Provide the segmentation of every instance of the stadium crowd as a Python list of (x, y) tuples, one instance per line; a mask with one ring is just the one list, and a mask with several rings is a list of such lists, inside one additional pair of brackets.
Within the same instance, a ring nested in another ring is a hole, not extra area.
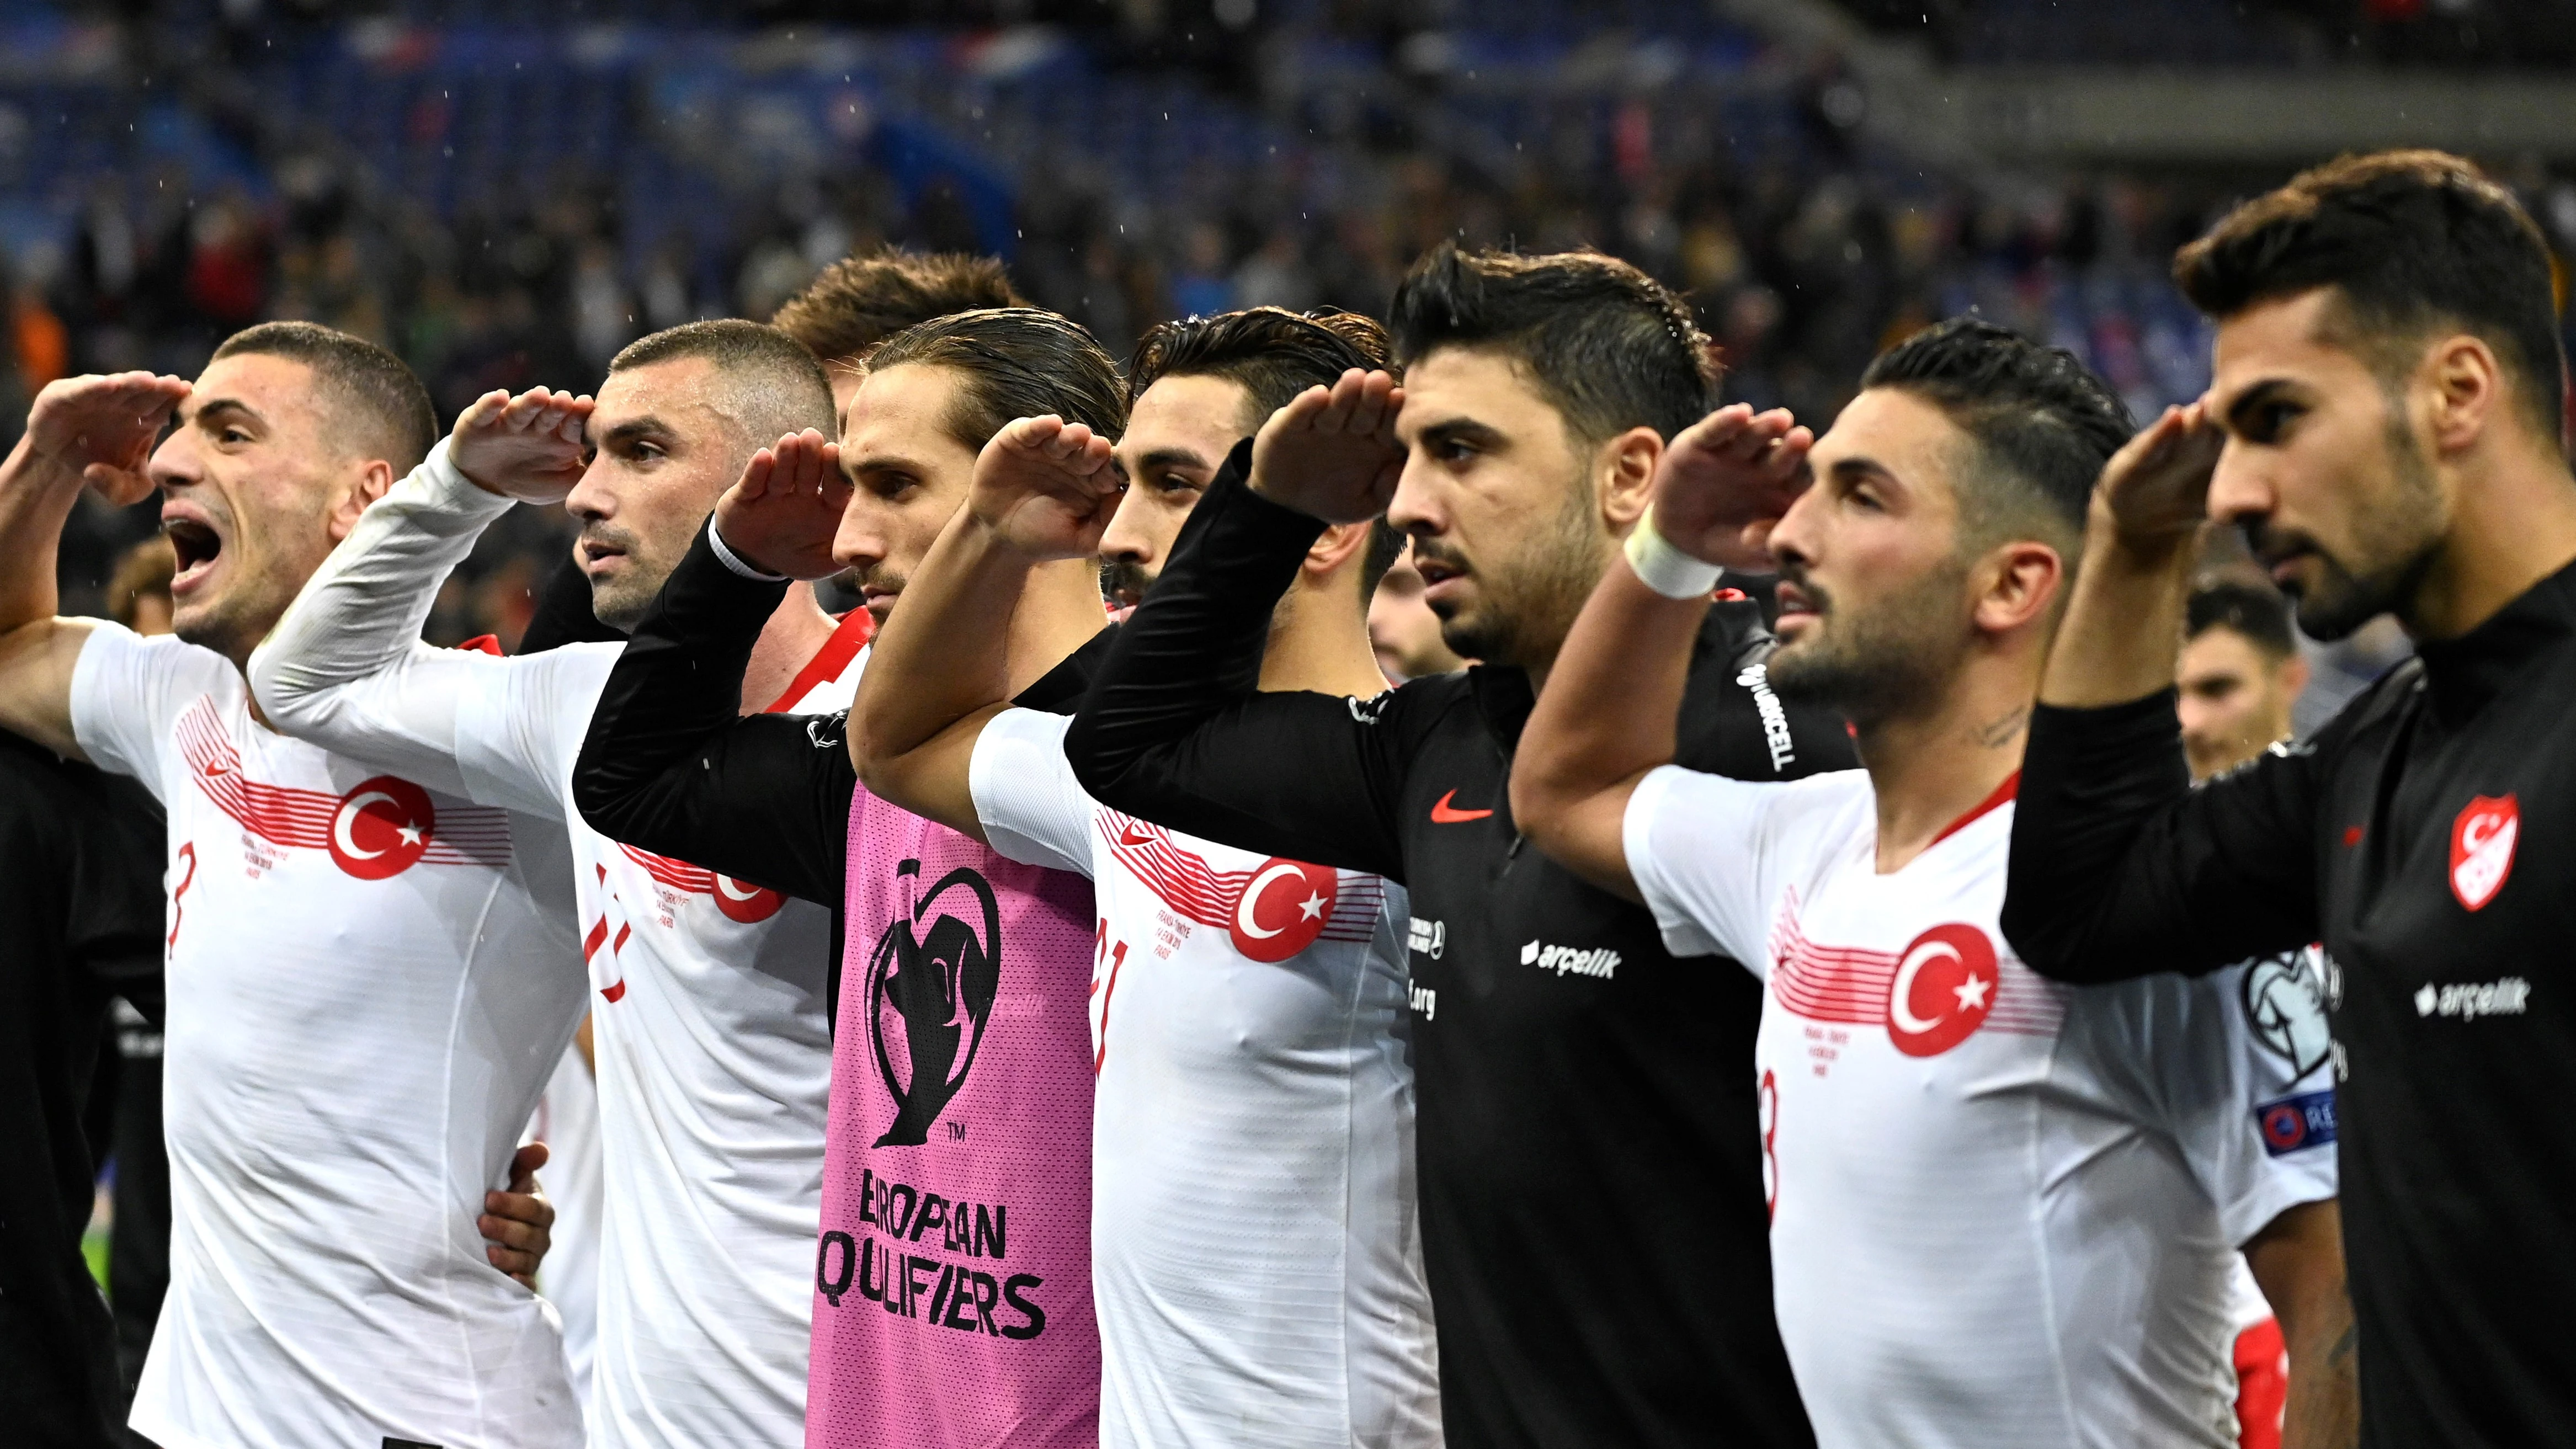
[[(2568, 1032), (2547, 958), (2568, 923), (2553, 879), (2576, 644), (2576, 494), (2552, 247), (2514, 193), (2459, 157), (2413, 150), (2326, 163), (2182, 238), (2170, 271), (2211, 339), (2203, 391), (2145, 414), (2107, 367), (1905, 288), (1808, 360), (1843, 380), (1730, 399), (1726, 326), (1648, 268), (1598, 252), (1429, 235), (1365, 310), (1210, 291), (1125, 342), (1028, 298), (1000, 259), (868, 245), (781, 289), (769, 319), (672, 317), (521, 348), (508, 376), (417, 367), (382, 342), (383, 306), (271, 322), (211, 264), (175, 273), (203, 366), (65, 374), (36, 389), (0, 479), (0, 866), (16, 931), (0, 1218), (0, 1410), (30, 1444), (499, 1445), (2456, 1445), (2576, 1443), (2576, 1351), (2553, 1325), (2576, 1276), (2566, 1217)], [(169, 1291), (136, 1364), (77, 1253), (102, 1127), (85, 1119), (111, 995), (161, 1030)], [(482, 539), (550, 517), (561, 541), (502, 639), (423, 638)], [(82, 497), (157, 509), (164, 551), (119, 571), (112, 620), (61, 608), (60, 543)], [(2389, 618), (2416, 652), (2295, 742), (2292, 620), (2325, 641)], [(568, 201), (523, 296), (578, 294), (586, 223)], [(329, 240), (276, 276), (323, 295)]]

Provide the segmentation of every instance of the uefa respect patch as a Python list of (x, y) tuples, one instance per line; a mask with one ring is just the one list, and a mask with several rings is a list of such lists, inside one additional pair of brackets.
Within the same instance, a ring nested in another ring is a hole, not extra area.
[(2330, 1089), (2296, 1095), (2257, 1105), (2254, 1109), (2255, 1124), (2268, 1154), (2277, 1157), (2316, 1146), (2333, 1144), (2337, 1138), (2334, 1092)]

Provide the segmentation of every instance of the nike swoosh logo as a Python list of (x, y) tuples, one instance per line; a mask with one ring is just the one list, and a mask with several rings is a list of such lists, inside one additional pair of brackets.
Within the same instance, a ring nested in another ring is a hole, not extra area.
[(1495, 812), (1491, 809), (1464, 810), (1453, 808), (1451, 803), (1456, 792), (1453, 788), (1431, 807), (1430, 818), (1433, 823), (1464, 823), (1491, 817)]
[(1127, 846), (1140, 846), (1152, 843), (1154, 838), (1137, 830), (1133, 825), (1122, 828), (1120, 844)]

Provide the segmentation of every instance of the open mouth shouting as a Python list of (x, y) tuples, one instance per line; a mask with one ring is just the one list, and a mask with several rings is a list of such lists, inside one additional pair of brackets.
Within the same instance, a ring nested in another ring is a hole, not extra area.
[(223, 549), (223, 538), (203, 511), (190, 503), (174, 500), (164, 505), (162, 517), (163, 529), (173, 548), (176, 570), (170, 587), (173, 599), (183, 599), (200, 587), (213, 569)]

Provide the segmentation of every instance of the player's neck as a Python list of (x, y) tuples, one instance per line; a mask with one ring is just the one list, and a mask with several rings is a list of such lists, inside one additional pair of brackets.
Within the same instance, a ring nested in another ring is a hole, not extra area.
[(1901, 869), (1982, 804), (2020, 767), (2036, 685), (2035, 671), (2020, 662), (1987, 657), (1970, 663), (1942, 696), (1924, 708), (1856, 726), (1858, 752), (1871, 777), (1877, 813), (1876, 869), (1884, 875)]
[(818, 606), (811, 587), (800, 584), (791, 587), (762, 630), (748, 661), (742, 682), (740, 710), (746, 714), (761, 712), (778, 699), (834, 632), (838, 623)]
[(1257, 687), (1264, 692), (1310, 691), (1369, 699), (1387, 687), (1369, 643), (1364, 610), (1356, 580), (1347, 568), (1319, 578), (1301, 575), (1275, 611)]
[(2470, 632), (2532, 587), (2576, 560), (2576, 489), (2563, 458), (2539, 456), (2529, 447), (2505, 445), (2488, 465), (2463, 478), (2456, 490), (2452, 526), (2401, 620), (2417, 640), (2444, 640)]

